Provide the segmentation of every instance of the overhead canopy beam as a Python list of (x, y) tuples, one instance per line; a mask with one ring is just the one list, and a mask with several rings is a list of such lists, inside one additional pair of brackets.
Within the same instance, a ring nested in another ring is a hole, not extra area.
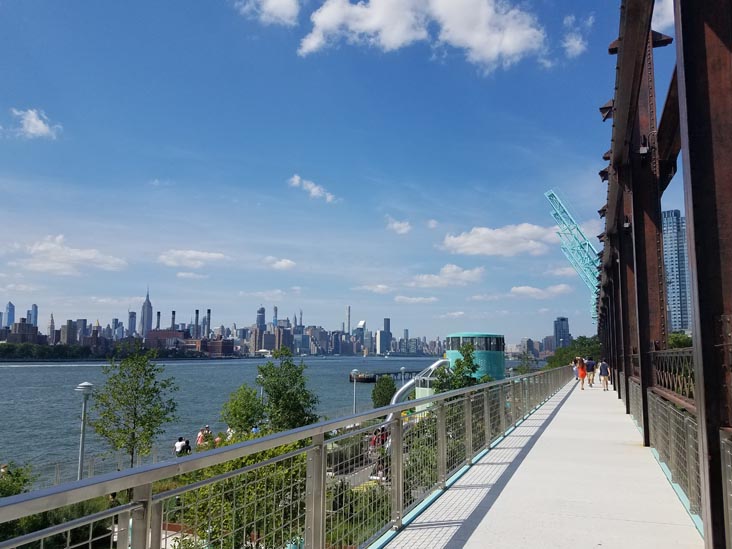
[(675, 68), (674, 70), (658, 128), (658, 155), (660, 167), (659, 182), (661, 194), (665, 191), (676, 172), (677, 160), (681, 147), (681, 142), (679, 120), (679, 106), (677, 72)]

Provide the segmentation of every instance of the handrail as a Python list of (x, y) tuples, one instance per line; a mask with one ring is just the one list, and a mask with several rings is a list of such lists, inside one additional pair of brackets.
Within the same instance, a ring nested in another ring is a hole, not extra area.
[(383, 417), (391, 413), (398, 414), (419, 405), (444, 401), (486, 388), (513, 383), (519, 380), (543, 375), (547, 371), (543, 371), (437, 394), (398, 404), (386, 406), (369, 411), (332, 420), (328, 420), (287, 431), (269, 435), (256, 439), (179, 458), (174, 462), (151, 464), (137, 468), (111, 473), (0, 499), (0, 523), (121, 491), (203, 469), (288, 444), (328, 433), (334, 430), (362, 422)]

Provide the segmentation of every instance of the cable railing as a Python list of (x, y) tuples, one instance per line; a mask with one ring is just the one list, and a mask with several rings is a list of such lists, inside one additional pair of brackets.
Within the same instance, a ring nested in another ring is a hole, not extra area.
[(449, 478), (467, 465), (574, 378), (569, 366), (431, 396), (316, 424), (176, 459), (0, 499), (0, 549), (20, 547), (38, 549), (181, 549), (244, 548), (361, 547), (390, 530), (400, 528), (406, 515), (436, 491), (445, 488)]

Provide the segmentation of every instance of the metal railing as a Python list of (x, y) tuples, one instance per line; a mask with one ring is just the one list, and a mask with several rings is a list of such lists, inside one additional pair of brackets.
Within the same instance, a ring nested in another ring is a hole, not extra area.
[(472, 462), (473, 458), (573, 379), (571, 367), (564, 367), (423, 398), (248, 441), (161, 463), (0, 499), (0, 549), (23, 547), (43, 549), (128, 549), (165, 549), (347, 547), (363, 546), (391, 529), (401, 528), (404, 516), (437, 489), (443, 488), (451, 475)]
[(729, 430), (723, 430), (721, 434), (721, 449), (723, 461), (724, 503), (725, 507), (727, 535), (727, 548), (732, 549), (732, 432)]
[(653, 386), (664, 389), (674, 393), (693, 405), (694, 399), (695, 384), (694, 369), (693, 348), (682, 348), (651, 352), (651, 361)]
[(698, 447), (697, 423), (696, 418), (686, 410), (677, 406), (655, 393), (649, 391), (649, 416), (651, 445), (658, 452), (659, 460), (667, 466), (670, 473), (672, 482), (677, 483), (689, 500), (689, 510), (692, 514), (701, 515), (701, 486)]

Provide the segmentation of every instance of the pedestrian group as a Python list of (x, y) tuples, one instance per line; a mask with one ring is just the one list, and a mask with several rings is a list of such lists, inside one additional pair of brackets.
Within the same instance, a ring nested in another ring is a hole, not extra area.
[(586, 359), (581, 357), (575, 357), (572, 363), (575, 379), (579, 381), (581, 390), (585, 390), (585, 381), (590, 388), (594, 387), (596, 370), (599, 373), (599, 378), (603, 391), (609, 391), (608, 387), (610, 375), (610, 368), (603, 357), (599, 364), (594, 361), (590, 355)]

